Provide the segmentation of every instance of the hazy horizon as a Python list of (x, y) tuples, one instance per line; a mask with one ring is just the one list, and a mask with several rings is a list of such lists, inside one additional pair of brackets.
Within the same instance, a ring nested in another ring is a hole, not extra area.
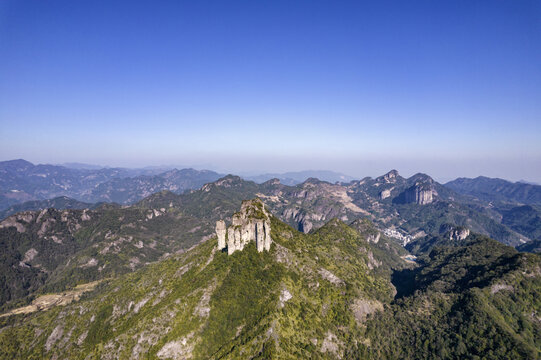
[[(321, 168), (313, 167), (293, 167), (285, 168), (276, 167), (269, 170), (264, 168), (257, 170), (248, 170), (240, 168), (230, 168), (210, 163), (204, 163), (200, 164), (194, 163), (168, 163), (142, 164), (138, 165), (132, 164), (103, 164), (82, 162), (78, 161), (70, 162), (50, 162), (32, 161), (29, 159), (22, 159), (30, 162), (36, 165), (55, 165), (69, 167), (77, 165), (100, 168), (124, 168), (133, 169), (152, 168), (177, 169), (192, 168), (198, 170), (209, 170), (224, 174), (231, 174), (246, 177), (269, 174), (282, 174), (290, 172), (321, 171), (330, 171), (351, 177), (356, 180), (360, 180), (366, 177), (370, 177), (374, 178), (383, 175), (391, 170), (397, 170), (402, 176), (406, 178), (418, 173), (424, 173), (432, 177), (438, 182), (443, 183), (462, 177), (473, 178), (481, 176), (504, 179), (512, 182), (523, 181), (538, 184), (540, 182), (526, 178), (512, 178), (496, 174), (471, 172), (455, 176), (456, 172), (452, 170), (448, 172), (449, 176), (440, 176), (446, 172), (440, 172), (440, 175), (436, 175), (432, 172), (423, 170), (412, 166), (408, 167), (408, 162), (402, 161), (402, 166), (385, 166), (386, 163), (391, 164), (394, 162), (384, 162), (376, 166), (373, 162), (365, 162), (365, 167), (360, 170), (363, 172), (352, 172), (344, 171), (338, 167)], [(20, 160), (18, 159), (3, 159), (1, 161)]]
[(540, 1), (442, 2), (327, 2), (323, 1), (258, 3), (242, 1), (220, 2), (78, 1), (61, 0), (52, 2), (7, 0), (0, 3), (0, 64), (0, 152), (5, 160), (23, 158), (35, 163), (83, 162), (112, 166), (135, 167), (177, 164), (233, 173), (263, 173), (321, 169), (341, 172), (355, 177), (378, 176), (394, 168), (406, 176), (422, 171), (443, 182), (459, 177), (487, 176), (541, 183), (541, 21)]

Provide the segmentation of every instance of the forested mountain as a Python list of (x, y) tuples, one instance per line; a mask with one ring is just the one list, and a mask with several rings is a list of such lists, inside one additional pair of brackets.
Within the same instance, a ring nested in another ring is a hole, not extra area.
[(512, 182), (496, 178), (490, 178), (481, 176), (473, 179), (469, 178), (459, 178), (445, 184), (445, 186), (459, 193), (464, 194), (471, 195), (486, 201), (504, 201), (518, 203), (522, 204), (541, 205), (541, 185), (537, 185), (523, 182)]
[[(29, 310), (23, 314), (0, 317), (0, 345), (4, 358), (88, 358), (231, 359), (244, 358), (279, 359), (294, 358), (349, 359), (362, 358), (385, 359), (405, 358), (416, 359), (453, 358), (535, 359), (541, 355), (540, 255), (519, 253), (512, 248), (481, 236), (471, 235), (465, 240), (447, 242), (419, 256), (419, 266), (403, 259), (367, 219), (351, 227), (338, 220), (332, 220), (309, 235), (299, 232), (271, 216), (269, 225), (272, 242), (269, 250), (256, 251), (257, 236), (243, 238), (244, 248), (231, 254), (218, 250), (216, 236), (182, 254), (177, 254), (128, 274), (105, 280), (92, 291), (86, 293), (80, 301), (42, 311)], [(242, 219), (241, 229), (252, 224), (252, 211), (237, 215)]]
[[(485, 234), (525, 251), (537, 251), (535, 240), (523, 244), (526, 235), (537, 237), (539, 216), (537, 206), (505, 204), (496, 209), (480, 199), (458, 194), (421, 173), (405, 179), (393, 171), (377, 178), (333, 184), (313, 178), (294, 186), (285, 185), (275, 178), (260, 184), (229, 175), (180, 195), (166, 190), (153, 194), (130, 206), (107, 203), (92, 206), (65, 197), (29, 205), (44, 209), (19, 211), (0, 222), (0, 310), (0, 347), (7, 358), (58, 357), (81, 358), (240, 358), (406, 358), (475, 358), (489, 353), (491, 358), (538, 358), (540, 346), (540, 255), (520, 253), (481, 234)], [(267, 208), (272, 245), (267, 249), (248, 241), (261, 238), (264, 229), (249, 219), (256, 212), (236, 213), (247, 198)], [(238, 250), (229, 255), (217, 247), (218, 220), (232, 225), (220, 232)]]
[(385, 233), (397, 244), (425, 242), (438, 235), (445, 224), (463, 225), (475, 232), (486, 234), (508, 244), (520, 244), (520, 236), (488, 215), (456, 200), (456, 195), (443, 188), (425, 175), (417, 175), (407, 180), (392, 172), (376, 179), (368, 179), (343, 185), (324, 182), (312, 178), (296, 186), (286, 186), (275, 179), (259, 184), (230, 175), (185, 194), (177, 194), (167, 191), (156, 193), (129, 207), (107, 204), (91, 209), (78, 209), (25, 211), (9, 217), (0, 223), (0, 244), (4, 248), (0, 283), (2, 290), (1, 304), (11, 303), (37, 292), (60, 290), (84, 280), (91, 281), (134, 270), (148, 263), (159, 260), (165, 255), (186, 249), (199, 242), (207, 240), (213, 233), (215, 220), (230, 218), (243, 200), (259, 196), (274, 215), (294, 228), (306, 233), (314, 231), (335, 217), (346, 223), (354, 223), (358, 219), (368, 219), (376, 225), (378, 233)]

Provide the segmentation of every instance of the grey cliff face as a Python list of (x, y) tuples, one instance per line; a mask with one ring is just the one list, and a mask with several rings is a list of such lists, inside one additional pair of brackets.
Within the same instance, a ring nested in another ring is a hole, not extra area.
[(391, 195), (391, 189), (387, 189), (380, 192), (380, 199), (383, 200), (390, 197)]
[(255, 198), (254, 200), (244, 201), (241, 206), (241, 210), (233, 215), (232, 224), (227, 229), (226, 235), (226, 226), (223, 220), (218, 221), (216, 225), (216, 234), (218, 238), (218, 251), (227, 247), (228, 254), (230, 255), (238, 250), (243, 250), (244, 246), (250, 242), (255, 241), (258, 253), (265, 250), (269, 251), (272, 240), (270, 236), (270, 218), (261, 200)]
[(449, 239), (451, 240), (455, 240), (457, 241), (466, 239), (469, 235), (470, 234), (470, 230), (466, 228), (455, 228), (449, 232)]
[(226, 233), (227, 235), (226, 225), (224, 221), (223, 220), (219, 220), (216, 224), (216, 229), (215, 229), (218, 239), (218, 249), (222, 249), (226, 247)]
[(443, 224), (440, 228), (440, 234), (444, 234), (444, 237), (448, 238), (450, 240), (458, 241), (466, 239), (470, 234), (470, 230), (467, 228), (462, 226), (458, 226), (450, 224)]
[(418, 183), (413, 186), (407, 189), (405, 193), (405, 201), (408, 203), (416, 203), (420, 205), (424, 205), (432, 203), (434, 200), (435, 191), (431, 185), (422, 183)]

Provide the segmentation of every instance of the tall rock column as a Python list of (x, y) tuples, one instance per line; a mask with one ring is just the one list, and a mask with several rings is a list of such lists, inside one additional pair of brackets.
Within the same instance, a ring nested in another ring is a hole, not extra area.
[(261, 221), (259, 221), (255, 223), (256, 244), (257, 250), (258, 252), (262, 252), (265, 248), (265, 234), (264, 223)]
[(226, 246), (226, 226), (225, 221), (222, 220), (218, 220), (216, 224), (216, 229), (215, 229), (218, 239), (218, 250), (223, 250)]
[(225, 222), (221, 220), (216, 223), (216, 232), (218, 239), (218, 250), (227, 247), (229, 256), (237, 250), (243, 250), (244, 246), (250, 242), (255, 241), (258, 253), (267, 250), (269, 252), (272, 240), (270, 234), (270, 217), (265, 208), (263, 202), (259, 199), (253, 199), (255, 200), (243, 201), (240, 211), (234, 214), (232, 218), (232, 225), (226, 228)]
[(270, 250), (271, 242), (272, 242), (270, 234), (271, 229), (270, 226), (270, 222), (266, 221), (265, 223), (264, 221), (263, 227), (265, 236), (264, 241), (264, 249), (268, 251)]

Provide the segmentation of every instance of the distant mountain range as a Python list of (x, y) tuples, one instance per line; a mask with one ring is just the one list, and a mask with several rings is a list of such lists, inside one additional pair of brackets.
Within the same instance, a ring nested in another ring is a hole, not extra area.
[(481, 176), (476, 178), (459, 178), (445, 184), (445, 186), (459, 193), (467, 195), (471, 195), (486, 201), (503, 201), (534, 205), (541, 205), (541, 186), (536, 184), (521, 182), (512, 182), (496, 178), (490, 178)]
[[(36, 210), (52, 207), (60, 210), (71, 209), (94, 208), (94, 204), (100, 202), (118, 203), (122, 205), (133, 204), (143, 199), (147, 202), (152, 201), (153, 195), (165, 190), (178, 194), (202, 188), (201, 195), (215, 188), (227, 188), (228, 196), (235, 196), (237, 205), (240, 200), (259, 196), (265, 198), (271, 209), (287, 223), (304, 232), (310, 232), (335, 217), (348, 222), (360, 217), (370, 217), (381, 229), (387, 229), (404, 243), (431, 234), (438, 234), (441, 226), (447, 224), (465, 226), (474, 231), (514, 246), (539, 238), (538, 224), (541, 211), (534, 205), (525, 210), (517, 199), (534, 202), (539, 186), (507, 182), (503, 180), (483, 178), (483, 182), (505, 184), (505, 191), (500, 191), (502, 184), (493, 189), (493, 196), (487, 191), (467, 191), (456, 185), (467, 183), (467, 179), (459, 179), (443, 186), (424, 174), (417, 174), (407, 179), (401, 176), (394, 170), (375, 179), (368, 177), (362, 180), (342, 181), (334, 183), (311, 178), (293, 186), (282, 183), (277, 177), (259, 184), (230, 175), (219, 180), (220, 174), (205, 170), (201, 171), (190, 169), (172, 170), (156, 175), (125, 176), (146, 170), (113, 169), (79, 170), (49, 165), (34, 165), (23, 160), (0, 162), (0, 188), (2, 192), (4, 209), (0, 213), (0, 219), (24, 210)], [(347, 176), (331, 172), (317, 171), (329, 179), (350, 180)], [(280, 174), (288, 179), (292, 176), (298, 179), (314, 173), (310, 171)], [(205, 199), (202, 211), (212, 211), (209, 200)], [(506, 204), (494, 203), (495, 199), (505, 195)], [(24, 199), (45, 198), (22, 203)], [(270, 175), (261, 175), (260, 180), (267, 179)], [(158, 206), (167, 208), (169, 203)]]
[(180, 170), (175, 169), (164, 172), (160, 169), (147, 169), (103, 168), (102, 169), (72, 168), (55, 165), (36, 165), (24, 160), (0, 161), (0, 210), (5, 209), (12, 205), (32, 200), (47, 200), (62, 196), (70, 197), (76, 200), (90, 203), (105, 202), (115, 202), (121, 204), (130, 204), (161, 190), (168, 190), (177, 193), (199, 188), (206, 183), (217, 180), (223, 175), (207, 170), (184, 169)]
[[(46, 200), (64, 196), (78, 201), (90, 203), (105, 202), (113, 202), (125, 205), (134, 203), (154, 193), (164, 190), (168, 190), (179, 194), (188, 190), (198, 189), (206, 183), (217, 180), (224, 175), (209, 170), (179, 169), (172, 169), (161, 166), (136, 169), (118, 168), (102, 168), (96, 165), (77, 163), (68, 163), (61, 165), (35, 165), (27, 161), (20, 159), (0, 162), (0, 210), (5, 210), (11, 206), (29, 201)], [(354, 179), (350, 176), (330, 171), (315, 171), (311, 170), (278, 174), (267, 174), (256, 176), (249, 176), (244, 178), (261, 183), (273, 178), (278, 178), (283, 183), (289, 185), (296, 185), (311, 177), (330, 182), (348, 182)]]
[(309, 178), (315, 178), (332, 183), (340, 182), (343, 183), (347, 183), (355, 179), (353, 177), (343, 174), (331, 171), (323, 170), (308, 170), (304, 171), (279, 173), (271, 173), (254, 176), (243, 176), (246, 180), (250, 180), (258, 183), (262, 183), (271, 179), (279, 179), (282, 184), (289, 185), (295, 185), (303, 182)]

